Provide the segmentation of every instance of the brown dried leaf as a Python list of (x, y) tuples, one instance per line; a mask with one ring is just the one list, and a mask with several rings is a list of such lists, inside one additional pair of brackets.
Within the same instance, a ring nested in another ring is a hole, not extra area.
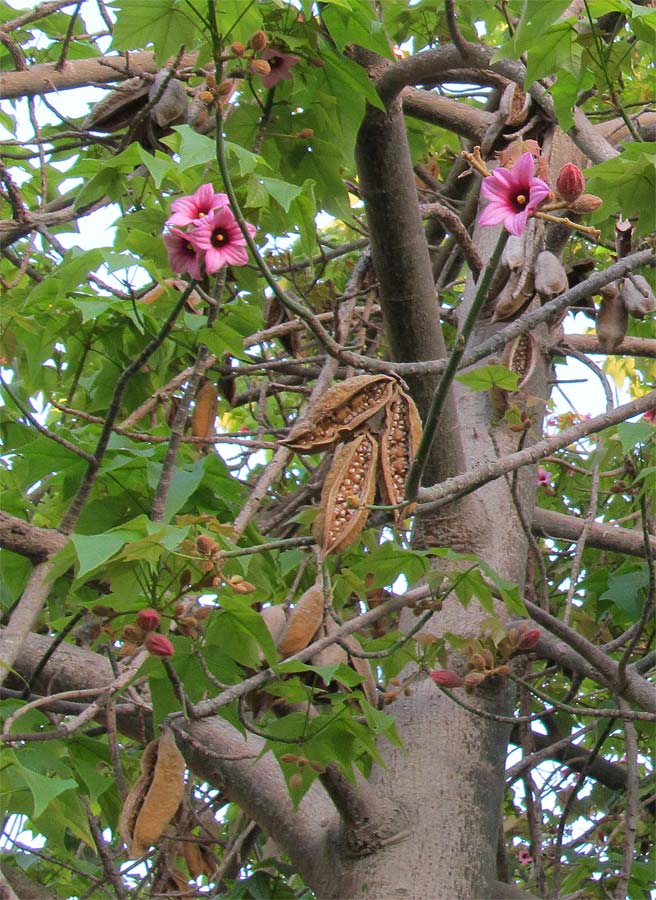
[[(411, 464), (420, 443), (422, 432), (422, 425), (418, 410), (412, 398), (397, 386), (391, 399), (386, 408), (385, 426), (381, 435), (380, 458), (380, 482), (381, 492), (386, 503), (394, 505), (402, 502), (405, 496), (405, 487)], [(414, 506), (394, 510), (394, 519), (398, 522), (411, 512)]]
[(176, 813), (183, 796), (185, 760), (177, 747), (172, 730), (166, 729), (161, 736), (146, 747), (141, 762), (141, 776), (128, 794), (120, 821), (121, 833), (127, 845), (130, 858), (137, 858), (145, 854), (149, 846), (155, 844)]
[(376, 488), (376, 467), (378, 455), (378, 444), (369, 432), (364, 432), (340, 448), (336, 454), (322, 490), (319, 513), (314, 524), (314, 534), (324, 553), (339, 552), (352, 544), (363, 529), (369, 514), (367, 506), (373, 502)]
[(214, 424), (217, 412), (218, 398), (218, 394), (216, 388), (213, 383), (206, 378), (197, 390), (192, 420), (192, 433), (194, 437), (205, 438), (211, 436), (214, 432)]
[(279, 638), (277, 646), (282, 657), (286, 657), (299, 652), (311, 643), (313, 637), (322, 622), (324, 609), (324, 596), (321, 579), (318, 579), (299, 599), (291, 612), (285, 628)]
[(353, 432), (363, 423), (383, 408), (390, 398), (395, 382), (389, 375), (362, 375), (347, 380), (329, 389), (305, 419), (292, 429), (288, 437), (280, 443), (298, 452), (316, 452), (326, 449)]

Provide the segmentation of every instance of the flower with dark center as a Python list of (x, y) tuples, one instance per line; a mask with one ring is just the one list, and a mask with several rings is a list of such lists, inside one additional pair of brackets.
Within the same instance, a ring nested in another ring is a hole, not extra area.
[(549, 185), (541, 179), (534, 176), (535, 161), (532, 153), (528, 152), (521, 155), (510, 171), (502, 167), (495, 169), (491, 175), (482, 181), (481, 195), (490, 201), (479, 217), (479, 224), (486, 226), (502, 224), (509, 233), (518, 236), (522, 234), (526, 225), (528, 218), (548, 196), (550, 192)]
[(207, 183), (200, 186), (193, 195), (178, 198), (171, 204), (172, 214), (167, 220), (166, 225), (185, 226), (194, 223), (220, 208), (228, 205), (228, 198), (226, 194), (215, 192), (212, 184)]
[(202, 278), (201, 264), (202, 256), (191, 242), (191, 236), (178, 228), (172, 227), (169, 232), (164, 235), (163, 239), (167, 250), (169, 262), (172, 271), (180, 274), (185, 273), (189, 274), (193, 279), (198, 280)]
[[(248, 259), (246, 241), (232, 212), (228, 207), (224, 207), (213, 214), (205, 218), (189, 233), (188, 238), (196, 249), (202, 253), (207, 274), (213, 274), (226, 265), (237, 266), (244, 265)], [(248, 233), (253, 236), (256, 230), (254, 226), (247, 224)]]
[(263, 85), (267, 88), (273, 88), (280, 80), (291, 80), (292, 76), (290, 73), (291, 68), (299, 62), (301, 58), (291, 54), (286, 54), (272, 48), (267, 48), (261, 53), (261, 58), (268, 62), (270, 68), (270, 72), (260, 76)]

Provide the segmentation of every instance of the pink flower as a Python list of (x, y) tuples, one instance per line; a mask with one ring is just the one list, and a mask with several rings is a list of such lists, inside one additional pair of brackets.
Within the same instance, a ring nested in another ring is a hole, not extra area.
[(448, 670), (434, 670), (429, 673), (432, 680), (438, 685), (448, 688), (454, 688), (462, 686), (464, 682), (463, 678), (455, 672)]
[(520, 849), (517, 854), (517, 858), (519, 863), (523, 865), (528, 865), (533, 862), (533, 858), (528, 850), (524, 849)]
[(172, 271), (179, 274), (188, 273), (193, 279), (198, 280), (202, 279), (201, 263), (202, 257), (191, 242), (191, 236), (178, 228), (172, 228), (163, 237)]
[(180, 198), (172, 202), (171, 207), (173, 213), (167, 220), (166, 225), (185, 226), (203, 218), (218, 209), (228, 205), (228, 198), (226, 194), (215, 192), (212, 184), (207, 183), (200, 186), (193, 195)]
[[(204, 251), (204, 258), (205, 268), (208, 274), (214, 273), (227, 264), (234, 266), (244, 265), (248, 259), (245, 239), (231, 210), (226, 206), (204, 219), (191, 231), (187, 237), (197, 251)], [(254, 226), (247, 224), (249, 234), (253, 236), (256, 230)]]
[(656, 407), (651, 409), (644, 413), (643, 419), (649, 422), (654, 425), (656, 425)]
[(550, 477), (550, 473), (542, 468), (538, 469), (537, 483), (541, 486), (549, 486), (551, 482)]
[(550, 193), (550, 189), (546, 182), (534, 176), (535, 161), (532, 153), (528, 152), (521, 155), (510, 171), (502, 167), (496, 168), (490, 177), (484, 178), (481, 189), (482, 196), (491, 201), (479, 217), (479, 224), (486, 226), (502, 224), (509, 233), (519, 237), (523, 232), (529, 216)]
[(280, 80), (291, 80), (292, 76), (290, 73), (291, 68), (299, 62), (301, 58), (291, 54), (286, 54), (273, 48), (265, 48), (260, 57), (269, 63), (270, 69), (270, 73), (260, 76), (263, 84), (265, 88), (273, 88)]

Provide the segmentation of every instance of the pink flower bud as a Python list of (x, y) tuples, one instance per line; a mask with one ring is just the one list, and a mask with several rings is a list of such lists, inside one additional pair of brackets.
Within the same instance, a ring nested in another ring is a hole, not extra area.
[(448, 670), (435, 670), (429, 673), (431, 678), (437, 685), (448, 688), (454, 688), (462, 686), (464, 683), (462, 678), (455, 672)]
[(148, 632), (154, 631), (159, 627), (161, 619), (159, 613), (155, 610), (151, 608), (147, 608), (140, 611), (137, 615), (136, 620), (137, 624), (143, 631)]
[(146, 637), (144, 644), (149, 653), (162, 657), (170, 657), (175, 653), (174, 648), (170, 640), (160, 633), (150, 632)]
[(520, 638), (517, 645), (517, 650), (522, 651), (527, 651), (535, 647), (540, 639), (541, 633), (539, 629), (531, 629), (523, 633)]
[(556, 181), (556, 188), (561, 198), (567, 202), (571, 202), (575, 200), (582, 194), (585, 187), (585, 180), (582, 172), (574, 163), (567, 163), (561, 168)]

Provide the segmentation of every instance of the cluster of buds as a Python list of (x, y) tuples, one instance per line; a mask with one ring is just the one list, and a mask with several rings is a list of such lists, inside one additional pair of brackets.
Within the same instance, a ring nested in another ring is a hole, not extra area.
[(531, 629), (528, 623), (523, 623), (518, 627), (511, 628), (495, 650), (484, 648), (471, 653), (468, 665), (469, 671), (463, 676), (452, 670), (434, 670), (429, 673), (432, 680), (439, 686), (445, 688), (452, 688), (463, 687), (470, 692), (489, 678), (508, 675), (510, 671), (508, 663), (509, 659), (516, 654), (528, 652), (536, 646), (540, 637), (540, 631), (536, 629)]
[[(261, 30), (257, 30), (251, 35), (246, 46), (240, 42), (233, 42), (230, 47), (230, 55), (225, 59), (234, 58), (242, 60), (247, 64), (248, 74), (257, 75), (265, 88), (272, 88), (279, 82), (283, 80), (291, 80), (290, 69), (300, 61), (300, 57), (286, 53), (270, 46), (267, 34)], [(221, 84), (217, 92), (221, 93)]]
[(399, 698), (402, 694), (405, 696), (410, 696), (412, 691), (411, 692), (410, 682), (414, 676), (413, 676), (405, 682), (402, 682), (399, 678), (394, 677), (389, 680), (389, 684), (390, 688), (381, 694), (383, 705), (389, 705)]
[(174, 654), (174, 648), (170, 640), (158, 631), (161, 624), (161, 617), (158, 611), (152, 608), (145, 608), (138, 612), (133, 622), (124, 627), (122, 633), (123, 644), (119, 653), (121, 658), (131, 656), (142, 646), (153, 655), (167, 658)]
[(603, 200), (596, 195), (584, 193), (585, 185), (585, 179), (581, 170), (573, 163), (567, 163), (560, 170), (556, 180), (555, 191), (557, 201), (562, 201), (560, 205), (565, 206), (572, 212), (576, 214), (584, 214), (592, 212), (601, 206)]
[(309, 767), (317, 773), (322, 775), (325, 771), (325, 766), (320, 762), (316, 760), (311, 760), (305, 757), (290, 753), (285, 753), (280, 756), (280, 761), (289, 764), (294, 765), (299, 769), (290, 776), (289, 781), (290, 788), (297, 789), (301, 787), (303, 779), (303, 769)]
[(429, 611), (434, 612), (438, 612), (442, 610), (443, 600), (442, 596), (430, 597), (431, 596), (411, 601), (406, 605), (412, 610), (412, 614), (416, 617), (418, 617)]
[(201, 567), (205, 576), (202, 582), (202, 586), (209, 587), (219, 587), (225, 585), (229, 586), (235, 594), (252, 594), (256, 589), (254, 585), (239, 575), (225, 576), (222, 571), (222, 558), (221, 549), (214, 539), (207, 535), (200, 535), (195, 542), (196, 549), (204, 558)]

